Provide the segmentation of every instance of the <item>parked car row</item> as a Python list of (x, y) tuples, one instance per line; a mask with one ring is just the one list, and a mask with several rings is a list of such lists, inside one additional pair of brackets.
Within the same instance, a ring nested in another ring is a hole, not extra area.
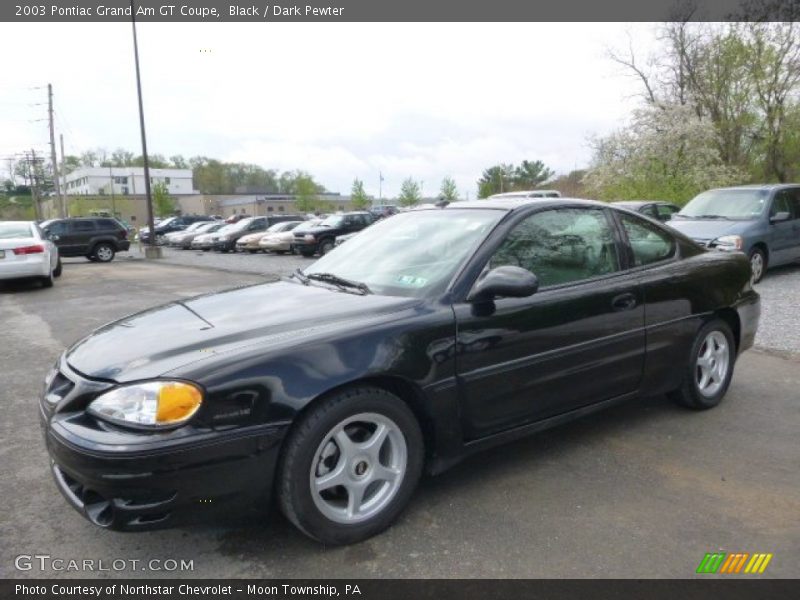
[(339, 213), (322, 218), (309, 218), (303, 215), (278, 215), (246, 217), (231, 223), (216, 221), (198, 221), (180, 230), (164, 234), (161, 243), (171, 247), (207, 251), (257, 253), (255, 252), (299, 253), (309, 257), (317, 254), (324, 255), (334, 247), (337, 238), (358, 232), (384, 217), (392, 214), (388, 206), (378, 216), (366, 210)]

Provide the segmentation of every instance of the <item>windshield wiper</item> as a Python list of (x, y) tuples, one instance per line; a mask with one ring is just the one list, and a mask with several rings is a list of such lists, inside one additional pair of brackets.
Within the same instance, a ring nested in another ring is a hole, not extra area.
[(365, 294), (370, 294), (372, 293), (369, 287), (365, 283), (347, 279), (331, 273), (313, 273), (308, 275), (304, 275), (306, 278), (336, 285), (342, 288), (352, 288), (360, 290)]
[(310, 280), (301, 270), (302, 269), (297, 268), (290, 276), (295, 278), (299, 280), (303, 285), (308, 285)]
[(720, 215), (707, 214), (705, 215), (697, 215), (693, 218), (702, 219), (709, 219), (716, 220), (714, 219), (731, 220), (727, 217)]

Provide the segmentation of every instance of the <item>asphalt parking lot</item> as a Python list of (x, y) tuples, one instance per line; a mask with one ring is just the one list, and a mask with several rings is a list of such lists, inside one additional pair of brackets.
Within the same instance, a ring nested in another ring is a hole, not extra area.
[[(800, 291), (800, 266), (771, 272), (759, 287), (763, 295), (764, 321), (758, 343), (762, 348), (741, 357), (730, 391), (720, 407), (700, 414), (684, 410), (659, 397), (637, 401), (471, 458), (439, 477), (425, 479), (399, 522), (384, 534), (353, 547), (325, 548), (305, 538), (276, 513), (232, 516), (231, 520), (156, 532), (125, 534), (97, 529), (68, 507), (51, 480), (38, 422), (37, 396), (45, 373), (62, 350), (100, 324), (156, 304), (237, 285), (260, 282), (312, 261), (298, 257), (236, 256), (219, 258), (248, 261), (254, 271), (216, 265), (214, 255), (194, 259), (170, 256), (156, 265), (130, 258), (105, 265), (81, 260), (65, 260), (64, 274), (52, 290), (26, 284), (0, 284), (0, 401), (5, 410), (0, 451), (4, 506), (0, 514), (0, 577), (41, 577), (55, 574), (47, 570), (16, 571), (13, 560), (19, 554), (44, 554), (68, 560), (193, 560), (194, 571), (59, 572), (68, 577), (121, 575), (131, 577), (460, 577), (692, 577), (706, 551), (769, 552), (775, 554), (764, 577), (797, 577), (800, 560), (800, 445), (800, 353), (800, 317), (796, 300)], [(196, 261), (188, 267), (174, 264), (181, 260)]]

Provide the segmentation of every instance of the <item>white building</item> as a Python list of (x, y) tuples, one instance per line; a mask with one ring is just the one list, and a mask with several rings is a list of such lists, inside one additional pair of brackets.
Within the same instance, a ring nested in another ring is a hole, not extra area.
[[(66, 175), (66, 195), (140, 195), (145, 194), (144, 168), (140, 167), (81, 167)], [(160, 183), (165, 184), (170, 195), (182, 195), (194, 193), (191, 169), (170, 169), (150, 168), (150, 175), (151, 186)]]

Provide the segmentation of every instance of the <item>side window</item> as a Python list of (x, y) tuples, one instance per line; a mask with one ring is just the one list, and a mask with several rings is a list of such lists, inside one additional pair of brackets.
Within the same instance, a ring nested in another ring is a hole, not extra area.
[(640, 266), (650, 264), (671, 258), (675, 252), (675, 241), (671, 236), (654, 225), (645, 221), (629, 215), (619, 214), (633, 252), (634, 266)]
[(779, 190), (775, 195), (770, 208), (770, 217), (773, 217), (781, 212), (788, 212), (791, 219), (792, 209), (790, 195), (790, 190)]
[(99, 228), (106, 230), (113, 230), (121, 228), (119, 224), (115, 220), (109, 219), (99, 219), (98, 224)]
[(50, 224), (46, 229), (48, 233), (56, 235), (63, 235), (67, 233), (67, 223), (63, 221), (57, 221)]
[(82, 220), (77, 221), (72, 221), (71, 226), (72, 231), (79, 233), (92, 232), (96, 229), (94, 221)]
[(641, 208), (640, 213), (645, 215), (651, 218), (658, 218), (655, 205), (649, 204)]
[(563, 284), (608, 274), (619, 270), (619, 262), (614, 237), (603, 210), (597, 209), (557, 209), (535, 213), (518, 224), (509, 234), (490, 260), (490, 268), (508, 265), (518, 266), (527, 269), (537, 276), (541, 287)]
[(679, 210), (677, 207), (669, 205), (658, 205), (657, 209), (658, 211), (658, 219), (664, 222), (669, 221), (674, 214)]
[(790, 190), (790, 203), (793, 210), (793, 219), (800, 219), (800, 188), (794, 188)]

